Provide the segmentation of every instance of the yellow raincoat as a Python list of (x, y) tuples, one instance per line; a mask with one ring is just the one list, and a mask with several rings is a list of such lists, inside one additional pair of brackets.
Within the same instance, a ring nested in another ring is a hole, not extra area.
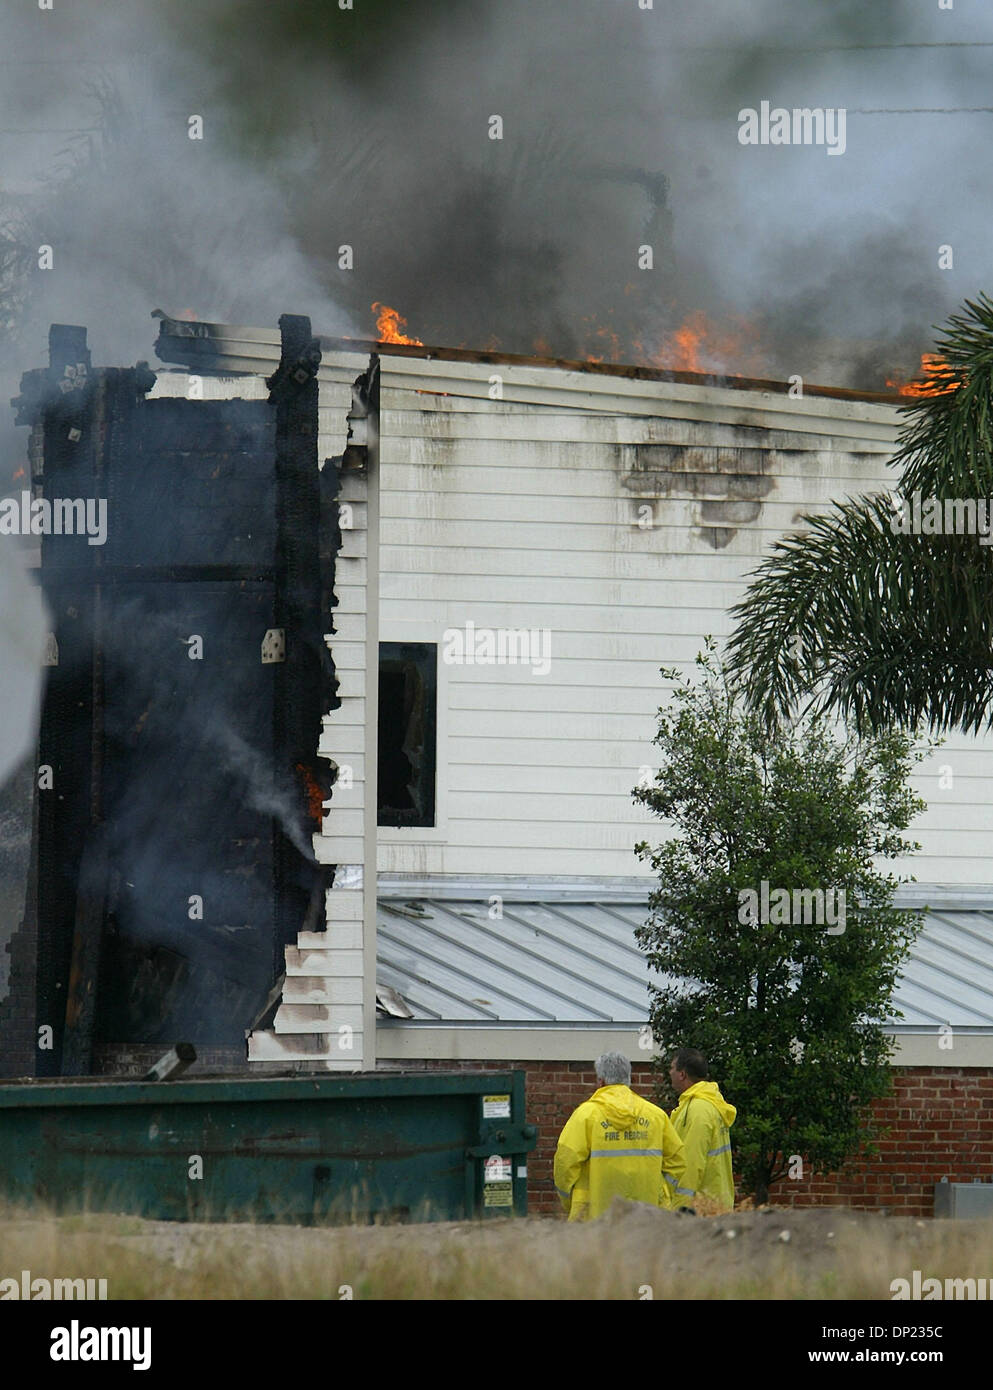
[(684, 1145), (685, 1169), (679, 1192), (674, 1195), (673, 1206), (691, 1206), (697, 1193), (719, 1203), (724, 1210), (733, 1209), (734, 1191), (729, 1130), (736, 1117), (736, 1108), (724, 1100), (716, 1083), (699, 1080), (680, 1095), (678, 1107), (672, 1112), (672, 1124)]
[(664, 1111), (637, 1095), (627, 1086), (618, 1084), (601, 1087), (572, 1113), (560, 1135), (554, 1161), (554, 1183), (570, 1220), (594, 1219), (604, 1212), (616, 1196), (655, 1206), (671, 1206), (668, 1193), (677, 1189), (684, 1167), (682, 1144)]

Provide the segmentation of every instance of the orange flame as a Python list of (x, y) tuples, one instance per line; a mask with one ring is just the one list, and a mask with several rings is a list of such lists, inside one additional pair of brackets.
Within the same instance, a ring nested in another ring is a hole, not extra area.
[(296, 763), (296, 770), (300, 773), (306, 798), (309, 817), (319, 825), (323, 822), (324, 809), (323, 807), (324, 795), (311, 770), (301, 763)]
[(673, 335), (675, 348), (670, 347), (663, 356), (669, 358), (673, 369), (698, 372), (702, 370), (701, 353), (704, 347), (707, 334), (703, 316), (698, 313), (690, 316)]
[(892, 389), (896, 389), (901, 396), (917, 398), (933, 397), (949, 393), (957, 389), (962, 383), (955, 378), (952, 370), (940, 355), (935, 353), (922, 353), (919, 374), (920, 379), (909, 381), (887, 378), (886, 385)]
[[(624, 353), (618, 333), (608, 325), (595, 326), (595, 319), (591, 317), (583, 318), (583, 322), (587, 327), (587, 350), (584, 360), (594, 363), (610, 362), (617, 363), (623, 360)], [(591, 346), (603, 351), (590, 351)]]
[(26, 469), (21, 465), (12, 475), (12, 479), (15, 481), (26, 476)]
[(372, 311), (377, 314), (376, 327), (379, 342), (423, 346), (422, 340), (405, 334), (400, 329), (407, 327), (407, 320), (396, 310), (377, 301), (371, 304)]
[(758, 376), (767, 374), (768, 366), (757, 327), (736, 316), (720, 326), (712, 322), (703, 311), (690, 312), (675, 331), (654, 342), (639, 337), (629, 340), (609, 324), (598, 324), (594, 318), (583, 319), (586, 329), (585, 360), (592, 363), (617, 363), (627, 361), (666, 370), (708, 374)]
[(657, 355), (656, 365), (669, 370), (704, 373), (709, 372), (744, 374), (761, 372), (762, 366), (755, 328), (743, 320), (735, 319), (725, 326), (715, 325), (702, 310), (689, 313)]

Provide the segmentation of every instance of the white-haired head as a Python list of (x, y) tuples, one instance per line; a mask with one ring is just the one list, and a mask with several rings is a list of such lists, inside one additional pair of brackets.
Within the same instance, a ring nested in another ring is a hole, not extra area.
[(598, 1081), (603, 1085), (613, 1085), (618, 1084), (629, 1085), (631, 1078), (631, 1063), (621, 1052), (609, 1052), (600, 1055), (595, 1061), (595, 1071)]

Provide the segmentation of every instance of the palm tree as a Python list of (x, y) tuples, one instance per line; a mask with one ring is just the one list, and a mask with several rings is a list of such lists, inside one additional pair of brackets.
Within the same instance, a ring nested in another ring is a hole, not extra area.
[(973, 733), (993, 726), (993, 547), (975, 534), (906, 534), (901, 531), (901, 498), (978, 499), (985, 505), (993, 500), (993, 300), (983, 293), (944, 325), (920, 396), (903, 407), (907, 417), (892, 466), (903, 468), (896, 493), (845, 499), (825, 514), (802, 518), (809, 530), (780, 540), (754, 574), (744, 599), (731, 610), (737, 625), (729, 646), (729, 665), (749, 704), (773, 726), (805, 702), (810, 710), (837, 714), (861, 733), (925, 724), (938, 734), (954, 727)]

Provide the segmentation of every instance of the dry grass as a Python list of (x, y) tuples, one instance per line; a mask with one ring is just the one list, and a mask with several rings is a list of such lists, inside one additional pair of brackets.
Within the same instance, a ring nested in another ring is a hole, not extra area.
[(110, 1215), (62, 1216), (8, 1209), (0, 1215), (0, 1278), (19, 1278), (22, 1268), (45, 1278), (106, 1278), (111, 1299), (339, 1299), (348, 1290), (355, 1299), (606, 1299), (671, 1298), (890, 1299), (890, 1282), (922, 1269), (925, 1277), (993, 1277), (993, 1224), (885, 1218), (844, 1209), (740, 1211), (706, 1220), (620, 1204), (598, 1222), (583, 1226), (546, 1218), (404, 1226), (306, 1228), (242, 1224), (218, 1225), (155, 1222)]

